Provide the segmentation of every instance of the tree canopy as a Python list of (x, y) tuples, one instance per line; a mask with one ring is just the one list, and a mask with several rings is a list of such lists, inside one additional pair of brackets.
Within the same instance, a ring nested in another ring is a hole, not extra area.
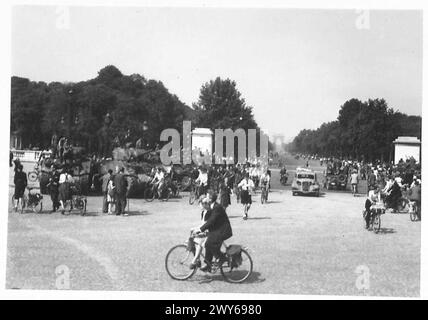
[[(127, 139), (134, 141), (143, 136), (146, 143), (153, 146), (159, 139), (161, 131), (166, 128), (174, 128), (181, 131), (183, 120), (191, 120), (194, 111), (167, 90), (161, 81), (149, 80), (140, 74), (124, 75), (114, 66), (109, 65), (100, 70), (96, 78), (76, 83), (65, 83), (53, 82), (48, 84), (14, 76), (11, 80), (11, 132), (21, 135), (23, 147), (35, 146), (42, 147), (49, 146), (53, 134), (60, 136), (69, 136), (73, 143), (86, 147), (89, 152), (95, 152), (99, 146), (99, 139), (104, 123), (104, 119), (108, 113), (112, 120), (107, 133), (108, 139), (123, 142)], [(142, 124), (147, 123), (147, 132)]]
[(323, 124), (315, 130), (302, 130), (288, 147), (290, 151), (311, 154), (317, 154), (321, 156), (346, 157), (348, 158), (374, 160), (372, 159), (382, 159), (387, 160), (391, 157), (393, 149), (393, 140), (399, 136), (415, 136), (421, 139), (421, 125), (422, 119), (418, 116), (409, 116), (390, 108), (384, 99), (370, 99), (365, 102), (356, 99), (352, 99), (347, 101), (341, 106), (337, 120)]

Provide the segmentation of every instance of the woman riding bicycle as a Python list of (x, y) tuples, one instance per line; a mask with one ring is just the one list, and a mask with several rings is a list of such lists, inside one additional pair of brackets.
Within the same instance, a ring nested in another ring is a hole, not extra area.
[(199, 174), (195, 181), (196, 185), (197, 185), (198, 189), (197, 195), (200, 197), (201, 195), (205, 195), (207, 191), (208, 187), (208, 174), (207, 169), (203, 167), (199, 170)]
[(194, 237), (193, 241), (198, 244), (199, 244), (196, 248), (195, 255), (192, 261), (189, 266), (190, 270), (196, 268), (199, 263), (200, 263), (199, 258), (205, 245), (206, 240), (207, 236), (207, 233), (197, 233), (198, 230), (205, 224), (206, 220), (206, 214), (210, 208), (210, 202), (208, 196), (201, 201), (201, 204), (203, 209), (201, 213), (201, 224), (197, 227), (191, 229), (192, 236), (194, 236)]
[(157, 170), (151, 182), (153, 185), (155, 191), (156, 188), (158, 195), (159, 199), (161, 199), (162, 189), (163, 189), (164, 181), (165, 176), (163, 171), (161, 167), (157, 167)]

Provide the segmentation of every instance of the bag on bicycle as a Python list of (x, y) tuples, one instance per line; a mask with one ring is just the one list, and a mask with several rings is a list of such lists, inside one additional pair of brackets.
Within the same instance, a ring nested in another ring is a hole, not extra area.
[(242, 257), (241, 253), (242, 251), (242, 247), (239, 245), (229, 245), (226, 250), (226, 253), (229, 258), (229, 261), (232, 268), (234, 268), (239, 267), (242, 263)]

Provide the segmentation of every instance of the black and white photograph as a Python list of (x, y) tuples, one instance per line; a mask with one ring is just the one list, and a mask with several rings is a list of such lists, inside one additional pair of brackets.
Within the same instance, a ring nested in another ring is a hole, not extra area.
[(190, 5), (186, 6), (57, 4), (15, 4), (10, 6), (10, 71), (5, 88), (9, 98), (3, 104), (2, 136), (9, 148), (8, 185), (2, 191), (5, 224), (4, 289), (13, 293), (39, 290), (62, 291), (129, 292), (176, 293), (177, 300), (187, 294), (227, 294), (291, 296), (382, 298), (422, 298), (421, 227), (423, 71), (423, 9), (314, 7)]

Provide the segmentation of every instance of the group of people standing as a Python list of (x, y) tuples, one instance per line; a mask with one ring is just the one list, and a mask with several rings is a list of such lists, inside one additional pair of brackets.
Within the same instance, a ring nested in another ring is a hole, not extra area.
[(124, 173), (124, 168), (116, 167), (116, 172), (114, 175), (112, 169), (109, 169), (101, 178), (103, 198), (103, 204), (102, 209), (103, 213), (120, 215), (127, 216), (129, 215), (126, 211), (127, 199), (128, 182), (126, 177)]

